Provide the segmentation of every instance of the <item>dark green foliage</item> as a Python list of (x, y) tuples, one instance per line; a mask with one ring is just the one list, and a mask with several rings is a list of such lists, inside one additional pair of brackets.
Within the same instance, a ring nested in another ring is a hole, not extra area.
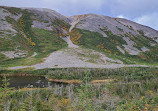
[(55, 78), (56, 79), (70, 79), (68, 80), (74, 79), (78, 79), (82, 80), (85, 76), (84, 72), (87, 70), (90, 72), (90, 78), (95, 79), (105, 79), (112, 78), (112, 79), (116, 78), (121, 80), (125, 80), (122, 78), (127, 77), (130, 82), (134, 79), (135, 80), (140, 80), (154, 78), (158, 78), (158, 68), (127, 68), (109, 69), (94, 69), (76, 68), (68, 68), (58, 69), (53, 68), (55, 69), (43, 69), (30, 71), (20, 70), (0, 70), (0, 74), (5, 74), (3, 73), (10, 74), (24, 74), (22, 73), (27, 74), (38, 75), (42, 75)]
[(132, 111), (138, 110), (143, 111), (147, 110), (152, 111), (156, 111), (158, 110), (157, 106), (158, 100), (157, 102), (158, 98), (158, 94), (156, 93), (154, 93), (151, 91), (146, 92), (148, 93), (147, 95), (143, 96), (140, 98), (139, 99), (135, 98), (132, 100), (123, 100), (119, 102), (117, 106), (117, 110), (123, 111), (121, 110), (127, 111), (131, 110)]
[(119, 31), (123, 32), (123, 29), (120, 28), (116, 26), (116, 27)]
[(0, 38), (0, 51), (9, 51), (14, 50), (14, 49), (16, 46), (16, 42), (13, 41), (8, 39), (2, 38)]
[(79, 88), (77, 88), (77, 94), (79, 99), (75, 107), (76, 107), (77, 110), (93, 111), (95, 111), (97, 110), (97, 106), (95, 106), (93, 105), (93, 101), (91, 99), (92, 97), (93, 99), (95, 95), (96, 97), (94, 87), (92, 87), (91, 83), (90, 85), (91, 80), (90, 73), (89, 71), (85, 71), (84, 74), (82, 81), (83, 79), (83, 81)]
[(5, 55), (0, 53), (0, 60), (5, 59)]
[(17, 21), (16, 21), (12, 18), (8, 16), (6, 16), (6, 21), (11, 24), (12, 24), (12, 25), (15, 30), (19, 27), (17, 25)]
[(19, 18), (18, 23), (18, 28), (22, 29), (20, 30), (23, 31), (26, 36), (29, 37), (34, 36), (32, 34), (32, 30), (31, 29), (32, 23), (31, 16), (32, 14), (27, 11), (24, 11), (22, 17)]
[[(118, 45), (120, 45), (124, 43), (124, 44), (126, 43), (122, 38), (118, 36), (110, 35), (112, 33), (109, 33), (108, 37), (104, 37), (100, 34), (96, 32), (92, 32), (85, 30), (79, 30), (82, 35), (80, 39), (79, 38), (80, 44), (80, 45), (84, 46), (84, 47), (96, 50), (101, 50), (105, 52), (106, 52), (105, 50), (109, 51), (114, 54), (117, 53), (117, 54), (121, 54), (121, 52), (115, 47)], [(99, 48), (100, 44), (103, 48)]]
[(20, 13), (24, 11), (20, 8), (12, 7), (10, 7), (0, 6), (0, 8), (1, 8), (5, 9), (14, 15), (18, 15)]
[(5, 77), (7, 76), (4, 76), (2, 82), (0, 89), (0, 110), (5, 110), (6, 111), (8, 108), (9, 102), (11, 97), (10, 96), (12, 93), (11, 94), (12, 88), (7, 87), (9, 86), (9, 81), (8, 83), (9, 80)]
[(134, 31), (133, 27), (131, 26), (128, 28), (133, 31)]
[[(32, 36), (31, 24), (32, 26), (32, 21), (30, 17), (31, 17), (32, 13), (31, 13), (26, 10), (22, 10), (19, 12), (23, 14), (22, 15), (18, 20), (19, 21), (16, 21), (12, 18), (8, 16), (6, 18), (7, 22), (9, 22), (18, 33), (15, 37), (9, 37), (13, 40), (11, 41), (16, 41), (16, 43), (18, 44), (19, 46), (19, 43), (21, 48), (26, 50), (30, 50), (31, 45), (28, 41), (29, 38), (32, 38), (33, 34)], [(18, 8), (17, 10), (19, 10)]]
[[(3, 55), (1, 55), (0, 66), (7, 67), (11, 65), (15, 66), (18, 65), (29, 65), (41, 62), (43, 58), (47, 56), (54, 51), (56, 51), (63, 48), (67, 46), (66, 42), (61, 39), (52, 29), (52, 31), (48, 31), (48, 30), (33, 28), (32, 30), (32, 16), (36, 16), (32, 13), (31, 13), (27, 10), (21, 10), (17, 8), (9, 8), (5, 7), (9, 12), (10, 10), (12, 14), (13, 12), (17, 14), (21, 13), (23, 15), (17, 20), (19, 21), (16, 21), (12, 18), (8, 16), (6, 18), (7, 22), (9, 22), (18, 33), (16, 36), (12, 36), (11, 34), (8, 38), (10, 39), (5, 39), (1, 38), (0, 47), (0, 51), (14, 51), (17, 46), (21, 46), (17, 48), (21, 50), (26, 50), (29, 52), (26, 58), (15, 58), (14, 59), (4, 58)], [(53, 23), (57, 24), (55, 25), (61, 24), (61, 28), (63, 26), (69, 26), (68, 23), (65, 22), (61, 20), (56, 19)], [(28, 62), (27, 57), (32, 55), (34, 53), (32, 52), (37, 52), (38, 55), (32, 61)]]
[(66, 42), (65, 42), (53, 32), (51, 31), (49, 31), (42, 29), (33, 28), (32, 30), (33, 30), (34, 35), (32, 39), (36, 44), (35, 48), (34, 49), (35, 51), (43, 53), (41, 52), (45, 50), (45, 53), (49, 53), (48, 52), (50, 53), (54, 51), (58, 50), (67, 46)]
[(110, 31), (105, 28), (106, 29), (100, 29), (104, 32), (105, 32), (108, 37), (106, 38), (109, 38), (111, 40), (115, 40), (117, 41), (113, 43), (115, 44), (117, 43), (120, 44), (127, 44), (125, 40), (123, 40), (122, 36), (119, 36), (115, 35)]
[(140, 35), (144, 36), (144, 32), (141, 30), (138, 31)]
[(64, 27), (69, 28), (70, 26), (70, 24), (69, 24), (63, 20), (57, 19), (55, 19), (52, 23), (52, 24), (56, 29), (58, 27), (63, 28)]
[(154, 47), (149, 50), (151, 51), (147, 51), (143, 53), (146, 57), (147, 60), (153, 62), (153, 63), (157, 63), (158, 61), (158, 45), (155, 45)]
[[(142, 36), (134, 36), (134, 38), (132, 40), (136, 42), (137, 46), (136, 45), (137, 48), (141, 50), (142, 47), (146, 46), (147, 48), (151, 48), (150, 42), (152, 41)], [(140, 47), (141, 48), (139, 48), (139, 47)]]
[(123, 45), (127, 45), (126, 41), (120, 36), (115, 35), (113, 34), (105, 28), (106, 29), (100, 29), (106, 33), (107, 37), (104, 37), (100, 34), (96, 32), (91, 32), (87, 30), (76, 29), (74, 30), (78, 30), (82, 35), (80, 39), (78, 41), (79, 44), (78, 45), (95, 50), (100, 51), (104, 53), (109, 57), (118, 59), (122, 61), (126, 64), (133, 64), (140, 63), (144, 64), (147, 63), (151, 64), (154, 63), (152, 62), (157, 63), (157, 46), (154, 46), (154, 47), (150, 45), (151, 42), (155, 43), (155, 42), (147, 37), (141, 35), (139, 36), (130, 36), (129, 34), (125, 35), (128, 37), (137, 44), (134, 46), (140, 50), (145, 46), (147, 48), (151, 50), (152, 51), (149, 51), (143, 52), (138, 55), (131, 55), (126, 52), (125, 51), (125, 55), (120, 52), (117, 48), (117, 46), (121, 46), (119, 47), (123, 48), (122, 44)]

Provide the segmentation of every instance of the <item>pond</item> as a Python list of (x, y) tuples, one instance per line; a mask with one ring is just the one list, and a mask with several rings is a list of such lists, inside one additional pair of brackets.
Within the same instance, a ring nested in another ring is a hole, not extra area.
[[(27, 88), (34, 87), (43, 88), (56, 85), (56, 84), (63, 85), (62, 83), (49, 82), (46, 77), (42, 76), (9, 76), (6, 78), (10, 80), (8, 81), (10, 85), (8, 87), (20, 88), (29, 87)], [(0, 84), (2, 84), (2, 80), (3, 78), (1, 75), (0, 77)]]

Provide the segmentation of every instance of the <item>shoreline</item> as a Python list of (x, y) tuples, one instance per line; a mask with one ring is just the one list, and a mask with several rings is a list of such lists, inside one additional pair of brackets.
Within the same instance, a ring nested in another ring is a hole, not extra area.
[[(13, 77), (29, 77), (27, 76), (31, 77), (30, 76), (35, 77), (39, 76), (37, 77), (44, 77), (50, 82), (58, 83), (69, 84), (81, 84), (82, 82), (82, 80), (76, 79), (70, 79), (72, 80), (64, 79), (56, 79), (47, 77), (43, 75), (39, 75), (27, 74), (0, 74), (0, 76)], [(90, 82), (93, 84), (105, 83), (114, 81), (114, 79), (95, 79)]]

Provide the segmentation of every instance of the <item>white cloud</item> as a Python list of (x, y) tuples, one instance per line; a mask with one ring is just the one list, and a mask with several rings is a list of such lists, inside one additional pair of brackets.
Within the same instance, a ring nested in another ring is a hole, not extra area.
[(133, 20), (136, 22), (144, 25), (145, 25), (149, 26), (157, 30), (158, 30), (158, 13), (151, 13), (153, 14), (144, 15)]
[(12, 6), (23, 7), (30, 7), (47, 8), (55, 10), (60, 13), (67, 16), (82, 14), (89, 13), (93, 13), (101, 15), (105, 15), (115, 17), (123, 18), (136, 21), (137, 22), (142, 24), (147, 25), (153, 28), (158, 29), (158, 25), (157, 27), (158, 21), (158, 0), (0, 0), (0, 5)]
[(125, 16), (121, 14), (116, 17), (118, 18), (123, 18), (128, 19), (128, 17), (125, 17)]
[(51, 6), (49, 5), (54, 6), (61, 6), (59, 5), (63, 6), (61, 5), (65, 6), (64, 5), (68, 7), (66, 8), (70, 8), (74, 6), (74, 5), (77, 6), (91, 8), (101, 8), (101, 6), (107, 1), (105, 0), (39, 0), (42, 1), (43, 4), (47, 5)]
[(82, 14), (85, 13), (96, 13), (96, 11), (101, 13), (102, 7), (104, 7), (106, 3), (107, 0), (16, 0), (12, 1), (8, 0), (1, 0), (0, 4), (9, 6), (27, 7), (33, 7), (44, 8), (48, 8), (58, 11), (63, 14), (66, 15)]
[(122, 15), (118, 15), (117, 18), (126, 18)]
[(64, 12), (66, 15), (70, 15), (75, 13), (77, 14), (83, 12), (81, 13), (88, 12), (93, 12), (93, 11), (101, 9), (102, 7), (106, 2), (106, 0), (40, 0), (43, 5), (44, 6), (49, 8), (54, 9), (60, 12)]
[(111, 12), (115, 15), (123, 14), (123, 15), (133, 19), (133, 18), (137, 17), (141, 15), (150, 14), (148, 13), (158, 12), (158, 0), (108, 0), (108, 2)]

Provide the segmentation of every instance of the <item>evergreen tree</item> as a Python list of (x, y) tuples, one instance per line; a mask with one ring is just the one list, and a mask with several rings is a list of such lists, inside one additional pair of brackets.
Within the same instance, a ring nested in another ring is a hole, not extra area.
[(5, 77), (7, 76), (4, 76), (2, 82), (4, 83), (1, 85), (0, 92), (0, 110), (9, 111), (10, 103), (11, 99), (11, 95), (10, 97), (12, 90), (13, 89), (8, 87), (9, 85), (9, 81), (8, 83), (9, 80)]
[(76, 105), (77, 110), (92, 111), (96, 111), (96, 108), (98, 107), (93, 106), (93, 102), (92, 99), (91, 99), (94, 93), (91, 89), (91, 85), (90, 83), (92, 79), (91, 74), (90, 76), (90, 72), (85, 72), (84, 76), (82, 80), (83, 80), (82, 85), (81, 83), (80, 88), (77, 89), (78, 93), (78, 100), (77, 107)]
[(33, 93), (31, 89), (30, 91), (28, 91), (27, 95), (23, 102), (22, 109), (25, 111), (33, 111), (34, 108), (33, 103), (33, 94), (31, 93)]

